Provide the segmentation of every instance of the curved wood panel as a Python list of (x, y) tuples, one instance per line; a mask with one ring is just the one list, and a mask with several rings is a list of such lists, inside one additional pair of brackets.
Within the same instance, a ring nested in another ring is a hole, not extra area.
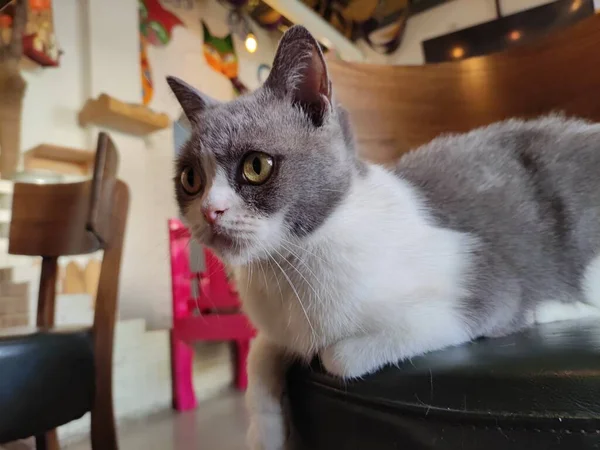
[(101, 243), (94, 233), (86, 229), (89, 213), (92, 180), (78, 183), (40, 185), (36, 184), (20, 183), (15, 184), (13, 198), (12, 217), (10, 226), (9, 253), (14, 254), (51, 257), (89, 253), (101, 249)]
[(118, 152), (114, 144), (107, 133), (99, 132), (93, 176), (93, 179), (87, 229), (95, 234), (98, 239), (103, 243), (109, 242), (111, 224), (110, 213), (114, 201), (113, 192), (117, 179), (117, 173), (119, 161)]
[(362, 156), (373, 161), (383, 163), (393, 162), (403, 153), (430, 140), (443, 132), (461, 132), (513, 116), (530, 117), (554, 111), (560, 111), (598, 121), (600, 117), (600, 15), (596, 15), (574, 26), (564, 29), (537, 42), (513, 48), (504, 52), (457, 62), (420, 66), (384, 66), (328, 61), (337, 100), (349, 111)]

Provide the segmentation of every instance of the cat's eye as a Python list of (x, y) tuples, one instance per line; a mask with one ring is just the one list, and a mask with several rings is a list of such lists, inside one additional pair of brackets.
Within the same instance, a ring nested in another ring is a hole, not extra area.
[(182, 187), (186, 194), (192, 196), (196, 195), (201, 191), (202, 187), (202, 180), (199, 172), (191, 167), (187, 167), (182, 170), (180, 177), (180, 182)]
[(262, 152), (251, 152), (244, 157), (242, 168), (242, 174), (244, 178), (248, 183), (256, 185), (262, 184), (266, 182), (272, 174), (274, 165), (272, 157)]

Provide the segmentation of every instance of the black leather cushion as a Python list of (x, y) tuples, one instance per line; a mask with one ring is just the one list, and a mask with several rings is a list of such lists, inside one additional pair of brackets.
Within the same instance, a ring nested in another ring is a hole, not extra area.
[(18, 332), (0, 334), (0, 443), (28, 437), (57, 427), (80, 417), (91, 409), (94, 393), (94, 366), (91, 333), (87, 330)]
[(576, 322), (563, 322), (545, 325), (503, 338), (482, 340), (422, 356), (354, 382), (341, 382), (323, 373), (316, 362), (310, 367), (296, 366), (289, 372), (287, 390), (291, 419), (294, 424), (296, 448), (306, 450), (426, 449), (447, 450), (600, 449), (600, 319)]

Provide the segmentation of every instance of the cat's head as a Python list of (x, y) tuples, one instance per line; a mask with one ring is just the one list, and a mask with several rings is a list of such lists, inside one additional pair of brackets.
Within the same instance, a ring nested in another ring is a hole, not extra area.
[(180, 151), (176, 164), (175, 189), (181, 212), (197, 240), (215, 250), (228, 264), (241, 265), (291, 247), (288, 242), (303, 239), (315, 233), (348, 193), (352, 180), (360, 171), (346, 114), (332, 99), (332, 88), (324, 58), (317, 42), (304, 27), (296, 26), (289, 29), (280, 42), (270, 75), (263, 86), (253, 93), (227, 103), (218, 103), (178, 79), (169, 76), (168, 82), (193, 127), (191, 138)]

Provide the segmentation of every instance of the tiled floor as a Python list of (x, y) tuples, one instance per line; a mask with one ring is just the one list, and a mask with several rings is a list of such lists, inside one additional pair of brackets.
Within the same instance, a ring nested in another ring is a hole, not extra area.
[[(167, 412), (157, 415), (146, 420), (131, 424), (119, 430), (120, 448), (124, 450), (245, 450), (245, 431), (247, 424), (242, 395), (238, 393), (229, 393), (217, 398), (200, 404), (196, 411), (189, 413), (179, 414)], [(84, 442), (76, 445), (68, 446), (65, 450), (90, 450), (90, 442)], [(14, 450), (28, 450), (28, 446), (15, 446)]]

